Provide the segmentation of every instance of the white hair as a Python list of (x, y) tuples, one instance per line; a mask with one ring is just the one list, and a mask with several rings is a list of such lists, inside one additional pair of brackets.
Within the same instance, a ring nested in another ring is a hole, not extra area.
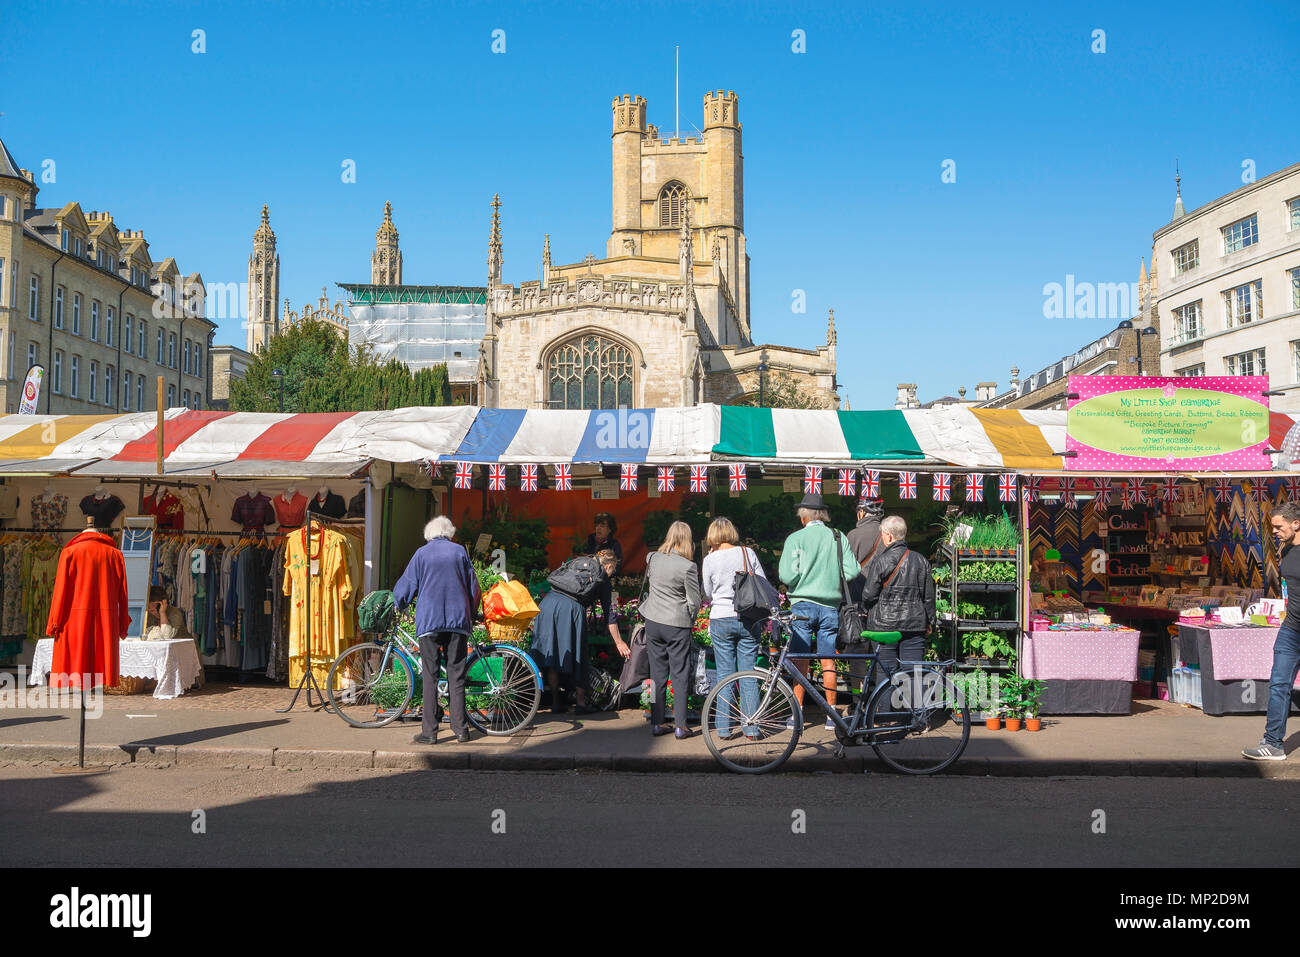
[(830, 521), (829, 511), (826, 509), (816, 509), (799, 506), (796, 511), (797, 518), (801, 520), (814, 521), (821, 521), (828, 525)]
[(879, 530), (883, 533), (887, 533), (895, 540), (901, 540), (906, 538), (907, 532), (906, 521), (900, 516), (892, 515), (882, 519)]
[(447, 516), (436, 516), (425, 525), (424, 534), (426, 541), (432, 541), (439, 538), (453, 539), (456, 533), (456, 528)]

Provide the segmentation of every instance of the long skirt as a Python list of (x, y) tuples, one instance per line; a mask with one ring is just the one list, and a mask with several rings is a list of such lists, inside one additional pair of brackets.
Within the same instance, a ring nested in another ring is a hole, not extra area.
[(562, 675), (567, 675), (576, 682), (582, 674), (586, 656), (586, 644), (584, 632), (585, 608), (580, 602), (558, 591), (551, 591), (540, 601), (538, 614), (533, 623), (533, 635), (529, 651), (540, 669), (554, 668)]

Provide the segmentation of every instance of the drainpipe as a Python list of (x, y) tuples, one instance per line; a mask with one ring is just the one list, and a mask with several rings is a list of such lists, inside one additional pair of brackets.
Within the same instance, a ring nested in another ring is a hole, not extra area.
[(48, 355), (47, 360), (51, 374), (49, 387), (46, 391), (47, 399), (47, 414), (51, 414), (53, 389), (53, 342), (56, 286), (55, 279), (55, 268), (62, 258), (66, 257), (66, 252), (60, 250), (60, 255), (51, 266), (50, 303), (50, 308), (48, 320), (49, 325)]

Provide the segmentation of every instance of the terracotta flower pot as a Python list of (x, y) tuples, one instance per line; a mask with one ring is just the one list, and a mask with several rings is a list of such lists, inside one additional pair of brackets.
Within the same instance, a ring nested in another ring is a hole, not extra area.
[(1032, 718), (1026, 718), (1025, 723), (1026, 730), (1032, 732), (1040, 731), (1041, 725), (1041, 720), (1036, 717)]
[(1006, 730), (1011, 731), (1019, 731), (1021, 724), (1021, 718), (1006, 718)]
[(1001, 719), (997, 717), (989, 717), (985, 719), (986, 727), (990, 730), (998, 730), (1001, 725)]

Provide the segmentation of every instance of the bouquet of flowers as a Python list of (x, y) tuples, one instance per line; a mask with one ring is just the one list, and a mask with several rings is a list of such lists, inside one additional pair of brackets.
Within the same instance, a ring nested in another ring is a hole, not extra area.
[(707, 648), (712, 647), (709, 629), (709, 616), (710, 602), (704, 602), (698, 612), (692, 630), (692, 637), (696, 645)]

